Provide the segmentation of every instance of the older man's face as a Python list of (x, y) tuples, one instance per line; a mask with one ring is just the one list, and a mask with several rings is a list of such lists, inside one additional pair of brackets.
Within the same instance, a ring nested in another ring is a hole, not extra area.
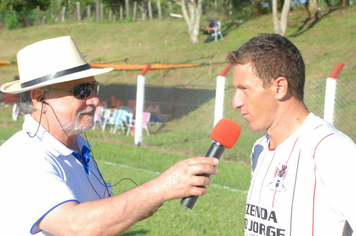
[[(96, 93), (92, 90), (89, 96), (83, 99), (78, 99), (74, 97), (72, 92), (59, 89), (73, 89), (77, 85), (85, 83), (91, 83), (95, 82), (95, 77), (89, 77), (84, 79), (58, 84), (53, 92), (52, 96), (49, 97), (49, 100), (55, 114), (52, 118), (52, 122), (59, 122), (60, 124), (58, 128), (63, 129), (66, 134), (75, 136), (80, 134), (93, 127), (94, 123), (94, 115), (96, 107), (99, 105), (99, 99)], [(53, 120), (54, 118), (57, 120)]]

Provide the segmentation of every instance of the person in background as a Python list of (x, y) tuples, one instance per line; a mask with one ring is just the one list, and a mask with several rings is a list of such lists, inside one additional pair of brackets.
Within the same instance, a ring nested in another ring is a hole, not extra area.
[(308, 111), (304, 101), (305, 66), (301, 53), (293, 43), (286, 38), (277, 34), (263, 34), (253, 38), (236, 50), (228, 53), (227, 58), (233, 69), (233, 83), (235, 90), (232, 102), (234, 108), (240, 110), (241, 114), (249, 123), (250, 128), (255, 131), (265, 130), (267, 134), (256, 141), (251, 153), (251, 182), (247, 197), (245, 220), (245, 235), (306, 235), (323, 236), (327, 235), (338, 236), (351, 235), (352, 230), (356, 230), (356, 188), (354, 187), (356, 178), (356, 147), (353, 141), (330, 124)]
[(119, 109), (121, 106), (122, 105), (120, 100), (116, 98), (114, 94), (111, 94), (110, 96), (109, 105), (108, 103), (108, 108), (113, 110), (114, 109)]
[(200, 174), (218, 174), (215, 167), (218, 163), (217, 158), (195, 157), (180, 161), (169, 168), (159, 176), (124, 193), (113, 196), (110, 186), (104, 179), (95, 160), (89, 142), (80, 135), (93, 126), (95, 111), (100, 102), (96, 92), (98, 84), (94, 76), (109, 72), (113, 68), (94, 69), (87, 63), (71, 37), (67, 36), (41, 41), (30, 45), (19, 51), (17, 57), (20, 80), (7, 83), (1, 86), (1, 92), (21, 95), (21, 107), (26, 114), (23, 129), (7, 140), (0, 148), (0, 185), (3, 193), (0, 201), (1, 235), (119, 235), (135, 223), (150, 216), (166, 201), (195, 195), (199, 196), (207, 193), (207, 187), (197, 187), (211, 184), (211, 179)]
[(151, 123), (157, 123), (161, 121), (161, 117), (160, 119), (161, 113), (161, 109), (159, 105), (156, 101), (152, 101), (148, 107), (147, 107), (145, 111), (151, 113), (150, 120)]
[(210, 18), (210, 22), (209, 22), (208, 26), (202, 28), (203, 33), (207, 34), (211, 34), (214, 33), (215, 30), (218, 30), (218, 25), (214, 20), (214, 18)]

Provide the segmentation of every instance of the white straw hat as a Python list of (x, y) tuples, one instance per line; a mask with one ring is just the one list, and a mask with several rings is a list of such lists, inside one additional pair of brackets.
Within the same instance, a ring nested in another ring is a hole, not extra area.
[(26, 47), (19, 51), (17, 55), (17, 60), (20, 80), (13, 81), (2, 85), (0, 90), (5, 93), (17, 94), (37, 88), (59, 83), (76, 80), (109, 72), (113, 70), (113, 68), (93, 69), (86, 61), (70, 35), (57, 38), (49, 39), (37, 42)]

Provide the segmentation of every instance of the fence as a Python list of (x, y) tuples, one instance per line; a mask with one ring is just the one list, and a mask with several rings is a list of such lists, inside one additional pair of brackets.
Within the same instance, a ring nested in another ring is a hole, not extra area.
[[(204, 115), (196, 129), (201, 129), (205, 131), (211, 130), (214, 125), (215, 98), (216, 92), (216, 84), (204, 85), (206, 86), (197, 85), (166, 87), (159, 87), (146, 85), (145, 90), (144, 109), (153, 101), (157, 102), (160, 106), (166, 122), (179, 120), (192, 113), (197, 112)], [(342, 76), (337, 80), (336, 89), (334, 120), (333, 123), (335, 127), (356, 141), (356, 111), (353, 92), (356, 85), (353, 80), (342, 79)], [(310, 80), (306, 79), (304, 100), (309, 111), (320, 117), (324, 117), (324, 103), (325, 97), (326, 79)], [(115, 84), (108, 86), (103, 85), (100, 89), (100, 94), (101, 100), (107, 100), (109, 95), (113, 94), (117, 95), (124, 105), (129, 104), (130, 100), (136, 100), (136, 85)], [(230, 113), (232, 109), (231, 104), (232, 94), (234, 89), (231, 83), (231, 78), (228, 78), (225, 87), (225, 94), (224, 111)], [(229, 115), (232, 118), (239, 116), (238, 112), (234, 111), (234, 115)], [(228, 115), (225, 113), (224, 116)]]

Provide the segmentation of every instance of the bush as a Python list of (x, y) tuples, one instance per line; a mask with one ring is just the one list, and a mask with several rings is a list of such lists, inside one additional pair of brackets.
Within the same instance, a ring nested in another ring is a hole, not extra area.
[(17, 11), (7, 11), (4, 19), (6, 27), (6, 29), (10, 30), (16, 28), (18, 24), (18, 16), (16, 12)]

